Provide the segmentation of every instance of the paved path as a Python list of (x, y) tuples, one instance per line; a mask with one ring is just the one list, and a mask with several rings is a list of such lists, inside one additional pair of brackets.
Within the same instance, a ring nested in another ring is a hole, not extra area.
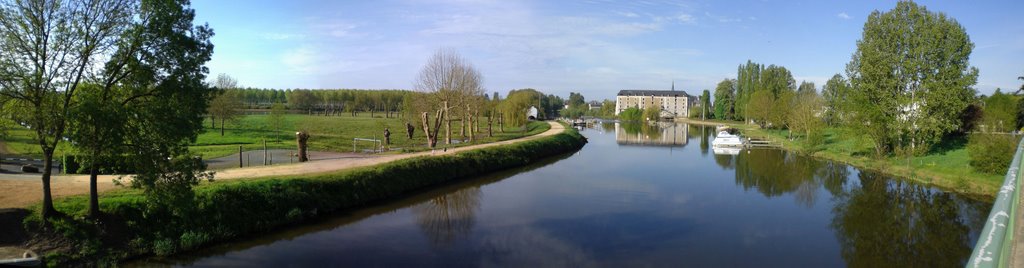
[[(216, 171), (215, 180), (228, 180), (275, 176), (325, 173), (352, 168), (369, 166), (392, 161), (422, 156), (437, 155), (447, 155), (470, 150), (508, 144), (550, 136), (563, 132), (565, 128), (561, 124), (554, 122), (548, 122), (551, 128), (547, 131), (536, 135), (498, 142), (448, 149), (446, 153), (440, 150), (406, 154), (388, 155), (370, 158), (340, 158), (291, 164), (237, 168)], [(0, 174), (0, 208), (16, 208), (25, 207), (42, 201), (40, 175), (22, 175)], [(53, 177), (51, 181), (51, 192), (55, 197), (88, 194), (88, 175), (63, 175)], [(98, 187), (101, 193), (117, 188), (112, 181), (119, 176), (113, 175), (101, 175), (98, 180)]]

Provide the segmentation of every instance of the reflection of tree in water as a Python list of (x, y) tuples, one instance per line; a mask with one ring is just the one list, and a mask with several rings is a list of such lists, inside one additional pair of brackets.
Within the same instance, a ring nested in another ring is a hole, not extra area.
[(604, 132), (614, 132), (615, 130), (615, 123), (609, 122), (604, 122), (600, 124)]
[[(747, 189), (755, 189), (769, 198), (793, 192), (797, 202), (808, 207), (812, 207), (817, 199), (817, 189), (822, 186), (834, 193), (844, 185), (849, 174), (847, 166), (835, 162), (818, 160), (808, 157), (780, 150), (759, 150), (755, 149), (745, 151), (734, 158), (736, 170), (736, 183)], [(716, 157), (716, 162), (721, 166), (726, 167), (734, 163), (731, 156)]]
[(707, 155), (709, 150), (709, 135), (710, 137), (712, 131), (709, 131), (707, 126), (698, 126), (701, 130), (700, 140), (700, 144), (701, 154), (703, 155)]
[(965, 220), (960, 214), (962, 204), (964, 210), (976, 210), (985, 208), (969, 204), (979, 202), (967, 200), (948, 193), (933, 191), (923, 186), (897, 180), (890, 180), (872, 172), (860, 172), (860, 186), (836, 195), (832, 226), (840, 243), (842, 257), (850, 267), (930, 267), (961, 266), (971, 254), (969, 239), (971, 220)]
[(442, 246), (449, 245), (460, 237), (468, 235), (475, 223), (475, 214), (480, 205), (480, 190), (478, 186), (464, 188), (442, 196), (436, 197), (413, 208), (413, 212), (417, 215), (417, 224), (434, 245)]

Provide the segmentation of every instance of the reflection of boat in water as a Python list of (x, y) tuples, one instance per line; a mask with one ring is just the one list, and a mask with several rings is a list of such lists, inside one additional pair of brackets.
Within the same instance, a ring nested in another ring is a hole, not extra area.
[(741, 153), (742, 149), (738, 147), (713, 147), (712, 150), (715, 155), (738, 155)]
[(742, 138), (738, 135), (732, 133), (736, 130), (726, 127), (718, 127), (719, 132), (715, 138), (712, 142), (712, 146), (716, 148), (723, 147), (744, 147), (746, 144)]

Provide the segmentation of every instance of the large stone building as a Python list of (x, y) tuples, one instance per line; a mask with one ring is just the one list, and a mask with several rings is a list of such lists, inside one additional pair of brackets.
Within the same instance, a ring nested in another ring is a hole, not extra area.
[(617, 94), (616, 101), (615, 114), (617, 115), (627, 108), (636, 107), (642, 110), (652, 106), (661, 110), (661, 118), (689, 117), (689, 108), (698, 104), (697, 98), (688, 94), (684, 91), (666, 90), (622, 90)]

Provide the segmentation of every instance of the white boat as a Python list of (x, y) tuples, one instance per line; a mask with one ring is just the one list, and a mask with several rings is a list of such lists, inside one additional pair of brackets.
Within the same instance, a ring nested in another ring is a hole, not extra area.
[(712, 142), (712, 147), (742, 147), (746, 145), (743, 139), (738, 135), (731, 134), (727, 129), (723, 129), (717, 134), (715, 138)]
[(737, 147), (713, 147), (712, 150), (715, 155), (738, 155), (741, 153), (742, 149)]

